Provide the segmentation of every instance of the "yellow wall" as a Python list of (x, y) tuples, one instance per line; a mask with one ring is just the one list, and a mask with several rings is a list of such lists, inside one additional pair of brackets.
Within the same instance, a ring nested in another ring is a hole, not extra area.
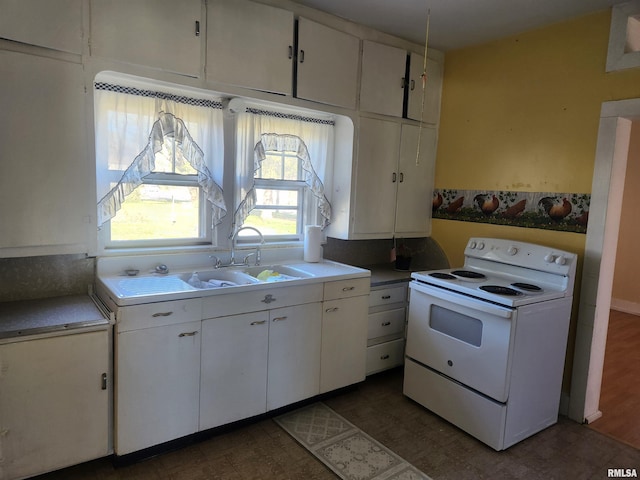
[[(604, 11), (483, 45), (446, 53), (440, 126), (436, 166), (435, 187), (439, 189), (484, 190), (508, 190), (532, 192), (590, 193), (591, 189), (601, 104), (606, 101), (634, 98), (640, 98), (640, 69), (606, 73), (605, 68), (611, 11)], [(435, 219), (432, 224), (432, 236), (442, 247), (453, 267), (462, 265), (465, 242), (472, 236), (508, 238), (542, 244), (575, 252), (580, 255), (563, 390), (568, 391), (571, 371), (585, 238), (583, 234)]]
[[(442, 189), (471, 189), (590, 193), (601, 104), (606, 101), (640, 97), (640, 68), (605, 74), (605, 66), (611, 11), (604, 11), (490, 43), (446, 53), (441, 118), (434, 187)], [(445, 220), (434, 220), (432, 237), (439, 242), (453, 265), (462, 264), (462, 251), (468, 237), (478, 235), (519, 239), (583, 253), (585, 235)]]

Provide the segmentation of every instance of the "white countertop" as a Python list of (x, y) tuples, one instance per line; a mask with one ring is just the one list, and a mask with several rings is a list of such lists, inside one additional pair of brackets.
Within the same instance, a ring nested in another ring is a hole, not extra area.
[[(202, 272), (215, 270), (210, 265), (203, 268), (179, 268), (163, 275), (152, 273), (139, 274), (135, 276), (128, 276), (122, 271), (117, 273), (111, 272), (97, 275), (97, 291), (99, 295), (107, 295), (116, 306), (126, 306), (166, 301), (236, 293), (252, 290), (282, 288), (287, 286), (311, 284), (321, 282), (370, 277), (371, 273), (369, 270), (326, 260), (314, 263), (296, 260), (285, 262), (279, 262), (275, 264), (295, 268), (309, 276), (276, 282), (264, 282), (245, 285), (237, 285), (203, 289), (193, 287), (183, 280), (194, 272)], [(228, 269), (242, 271), (244, 267), (221, 267), (218, 271), (223, 272)], [(272, 264), (264, 264), (262, 268), (269, 269)]]

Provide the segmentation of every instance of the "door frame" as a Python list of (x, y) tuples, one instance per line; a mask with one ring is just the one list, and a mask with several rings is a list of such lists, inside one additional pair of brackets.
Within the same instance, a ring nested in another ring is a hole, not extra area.
[(640, 120), (640, 98), (607, 102), (602, 103), (596, 151), (588, 225), (586, 237), (582, 279), (568, 415), (572, 419), (581, 423), (589, 423), (601, 417), (599, 403), (610, 309), (621, 208), (632, 124), (634, 120)]

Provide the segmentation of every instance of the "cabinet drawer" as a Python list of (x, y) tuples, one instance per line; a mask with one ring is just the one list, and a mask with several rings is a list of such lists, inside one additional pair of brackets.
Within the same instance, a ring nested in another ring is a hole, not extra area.
[(342, 280), (330, 282), (326, 282), (324, 285), (324, 300), (337, 299), (369, 294), (370, 288), (370, 278), (359, 278), (347, 280)]
[(124, 307), (119, 309), (117, 313), (118, 320), (117, 327), (119, 332), (155, 327), (201, 320), (202, 312), (202, 302), (200, 298), (193, 299), (170, 301)]
[(398, 335), (403, 336), (405, 324), (405, 308), (395, 309), (368, 314), (368, 339), (374, 339), (379, 337), (383, 337), (391, 335)]
[(407, 286), (403, 284), (400, 286), (396, 286), (373, 290), (370, 291), (369, 307), (373, 307), (387, 304), (405, 302), (407, 297)]
[(251, 312), (322, 301), (322, 294), (323, 290), (322, 283), (252, 290), (240, 293), (218, 295), (203, 298), (203, 319)]
[(367, 369), (366, 374), (368, 375), (404, 364), (404, 340), (402, 339), (397, 340), (373, 346), (367, 348)]

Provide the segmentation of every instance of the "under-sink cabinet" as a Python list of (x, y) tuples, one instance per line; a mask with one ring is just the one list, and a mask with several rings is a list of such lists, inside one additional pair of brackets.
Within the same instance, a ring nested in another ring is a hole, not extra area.
[(369, 300), (366, 373), (368, 375), (401, 365), (404, 361), (404, 354), (407, 296), (407, 285), (404, 283), (372, 287)]
[(247, 289), (237, 292), (119, 307), (110, 303), (116, 312), (115, 343), (115, 454), (124, 455), (195, 433), (265, 413), (365, 379), (367, 322), (367, 312), (370, 282), (368, 277)]

